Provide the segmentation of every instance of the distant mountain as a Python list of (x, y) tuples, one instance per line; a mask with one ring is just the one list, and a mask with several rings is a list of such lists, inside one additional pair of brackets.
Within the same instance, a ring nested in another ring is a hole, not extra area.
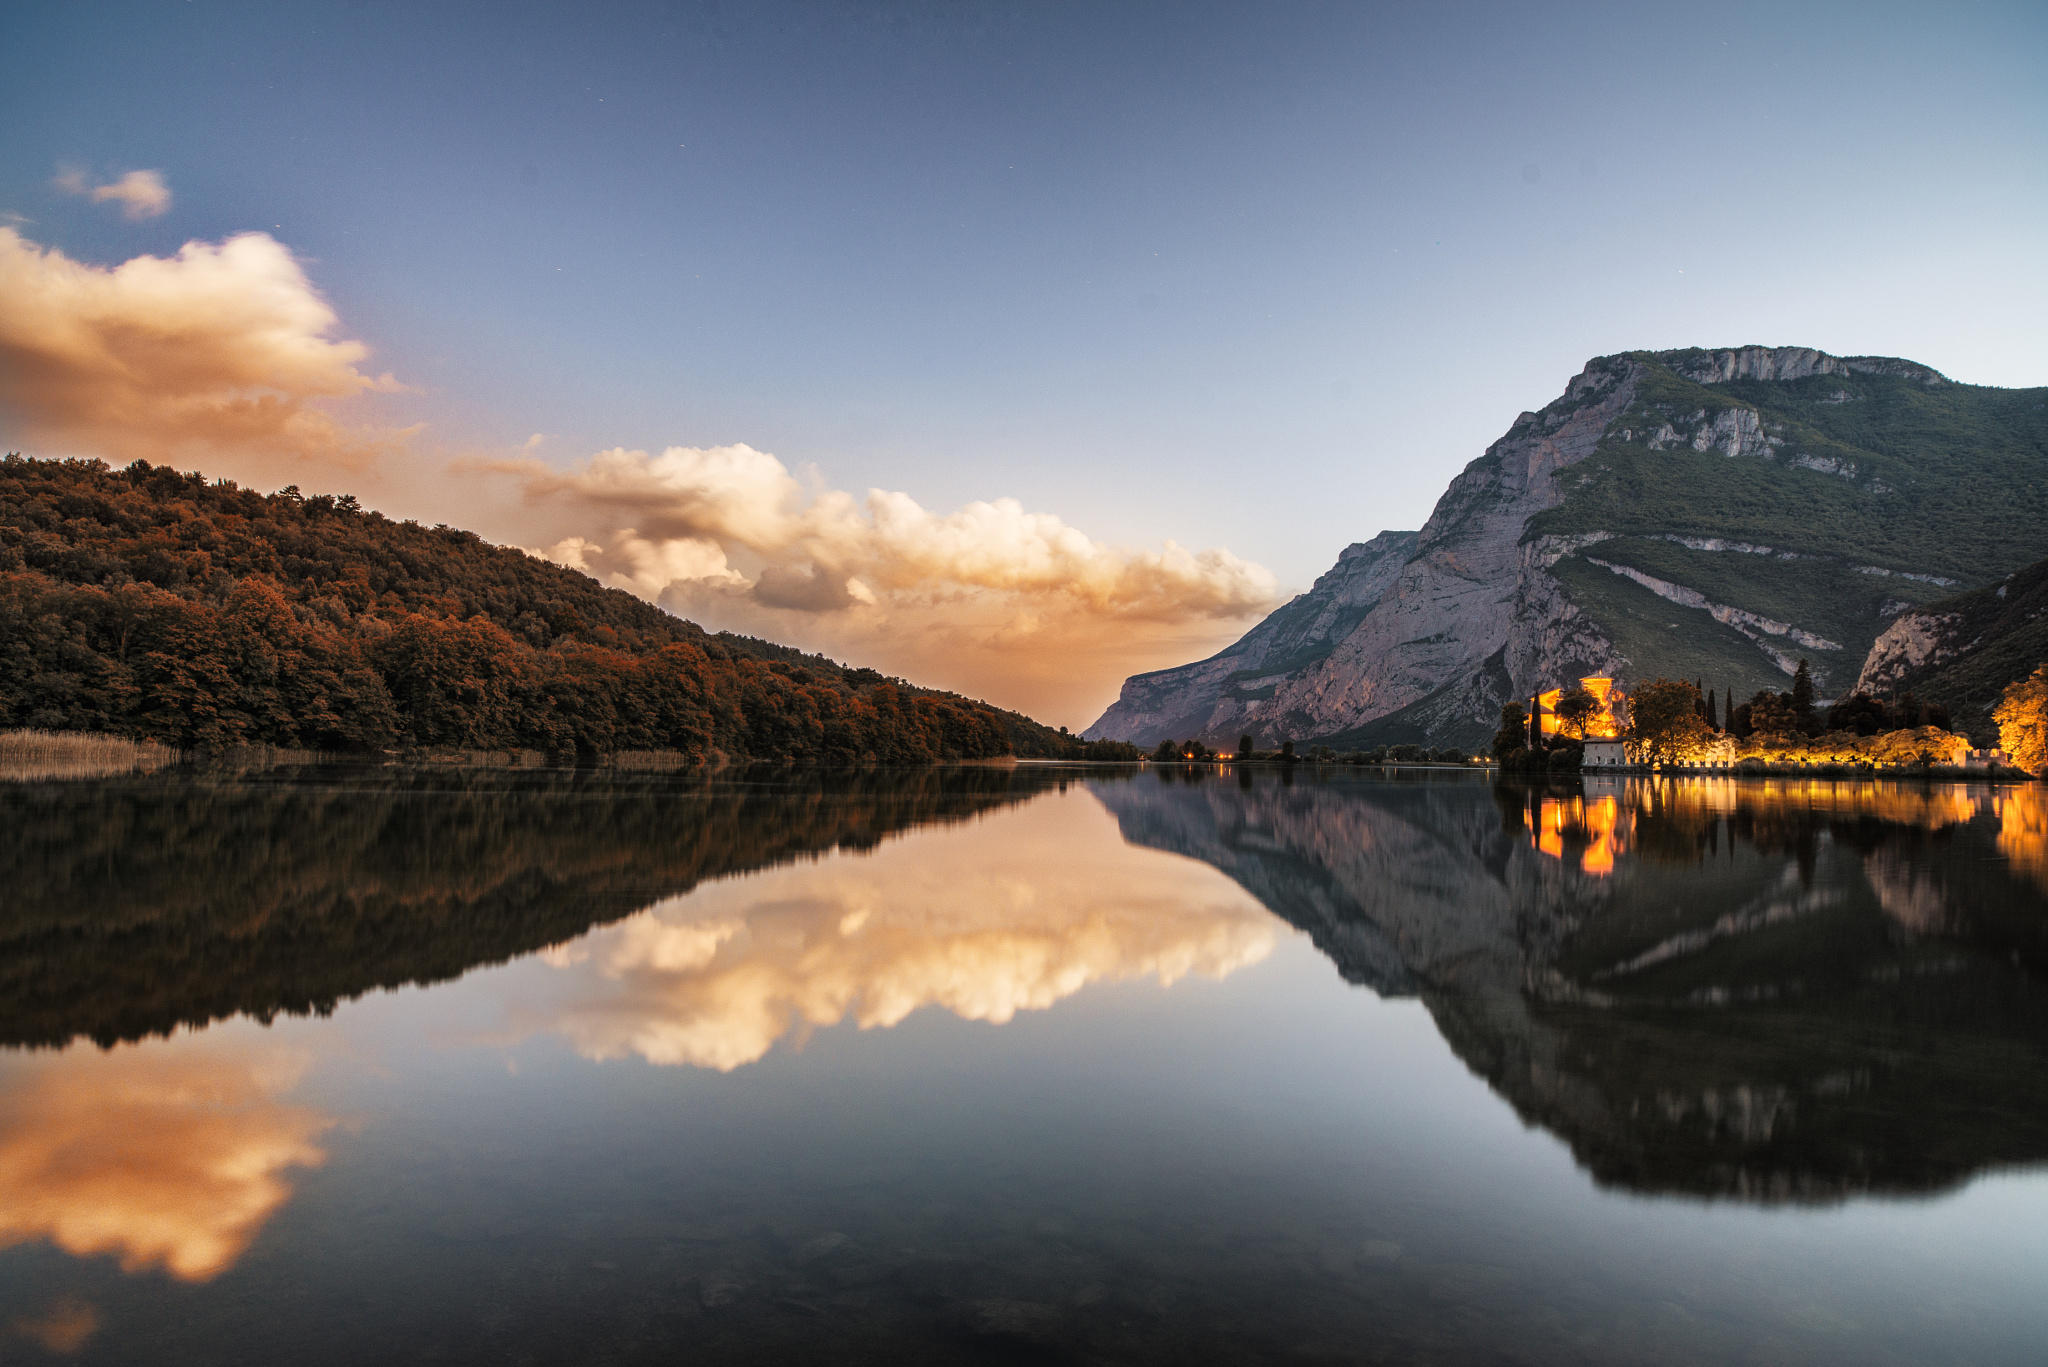
[(43, 461), (0, 459), (0, 725), (115, 733), (205, 749), (247, 743), (343, 751), (400, 749), (531, 750), (565, 756), (668, 749), (695, 759), (900, 762), (1073, 752), (1079, 743), (1025, 716), (758, 640), (703, 629), (589, 577), (455, 528), (393, 521), (345, 496), (266, 495), (141, 461), (117, 472), (96, 461)]
[(1319, 662), (1361, 623), (1414, 552), (1416, 532), (1383, 532), (1370, 541), (1345, 548), (1334, 567), (1319, 578), (1311, 589), (1273, 612), (1237, 642), (1202, 662), (1130, 677), (1117, 703), (1087, 734), (1120, 738), (1143, 737), (1149, 744), (1163, 738), (1222, 737), (1254, 724), (1261, 707), (1293, 673)]
[(1273, 618), (1210, 662), (1132, 677), (1116, 704), (1085, 734), (1151, 743), (1168, 736), (1230, 741), (1247, 729), (1267, 745), (1280, 739), (1478, 745), (1493, 729), (1501, 703), (1588, 673), (1680, 677), (1738, 696), (1785, 685), (1799, 657), (1809, 659), (1823, 696), (1848, 692), (1876, 638), (1898, 617), (1967, 588), (1989, 585), (2048, 553), (2048, 389), (2004, 390), (1953, 383), (1927, 366), (1893, 358), (1837, 357), (1805, 348), (1750, 348), (1627, 353), (1592, 360), (1553, 404), (1522, 416), (1452, 483), (1419, 533), (1388, 533), (1351, 550), (1314, 590), (1276, 613), (1284, 627), (1343, 592), (1326, 632), (1285, 633), (1299, 648), (1252, 665), (1234, 654), (1263, 639)]
[(1994, 584), (1931, 603), (1897, 617), (1875, 642), (1856, 683), (1857, 689), (1884, 699), (1909, 692), (1922, 700), (1946, 705), (1956, 726), (1983, 744), (1996, 744), (1996, 728), (1989, 716), (2005, 687), (2048, 660), (2048, 559), (2023, 568)]

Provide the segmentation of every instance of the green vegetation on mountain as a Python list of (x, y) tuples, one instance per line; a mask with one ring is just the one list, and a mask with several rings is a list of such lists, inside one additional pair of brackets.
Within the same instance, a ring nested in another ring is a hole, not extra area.
[[(1965, 585), (1987, 584), (2048, 552), (2048, 389), (2003, 390), (1948, 382), (1900, 363), (1903, 374), (1822, 373), (1791, 380), (1734, 379), (1705, 384), (1685, 377), (1708, 353), (1634, 353), (1642, 367), (1630, 407), (1610, 423), (1592, 456), (1559, 474), (1562, 503), (1531, 518), (1525, 537), (1601, 537), (1567, 555), (1552, 571), (1642, 676), (1728, 678), (1744, 693), (1776, 677), (1774, 658), (1810, 657), (1823, 693), (1841, 693), (1852, 684), (1874, 639), (1891, 619)], [(1631, 569), (1706, 600), (1807, 634), (1803, 641), (1753, 621), (1744, 629), (1712, 620), (1706, 608), (1665, 600), (1612, 567)]]
[(1761, 689), (1783, 687), (1786, 678), (1749, 638), (1716, 620), (1704, 609), (1670, 602), (1634, 582), (1579, 557), (1569, 557), (1551, 570), (1580, 610), (1595, 618), (1619, 651), (1631, 661), (1659, 660), (1660, 668), (1645, 675), (1698, 679), (1703, 685), (1744, 698)]
[(1908, 694), (1945, 705), (1960, 726), (1982, 743), (1994, 743), (1996, 730), (1990, 713), (2004, 690), (2048, 661), (2048, 560), (2041, 560), (1991, 585), (1929, 603), (1915, 612), (1914, 620), (1936, 644), (1931, 654), (1917, 662), (1902, 659), (1887, 667), (1883, 644), (1871, 660), (1874, 682), (1889, 694)]
[(347, 497), (260, 493), (141, 462), (116, 472), (98, 461), (40, 461), (11, 456), (0, 462), (0, 725), (119, 734), (209, 750), (244, 743), (362, 752), (396, 749), (528, 749), (559, 756), (670, 749), (693, 759), (919, 763), (943, 759), (1077, 754), (1080, 743), (1021, 715), (761, 641), (702, 629), (586, 576), (454, 528), (393, 521)]

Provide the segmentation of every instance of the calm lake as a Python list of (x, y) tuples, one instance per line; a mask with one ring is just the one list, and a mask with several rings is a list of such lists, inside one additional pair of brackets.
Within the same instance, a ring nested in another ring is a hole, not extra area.
[(2048, 790), (1836, 781), (1614, 779), (1523, 789), (1460, 773), (1141, 771), (1032, 767), (750, 778), (372, 769), (0, 785), (0, 1359), (122, 1363), (1189, 1362), (2040, 1363), (2048, 1329)]

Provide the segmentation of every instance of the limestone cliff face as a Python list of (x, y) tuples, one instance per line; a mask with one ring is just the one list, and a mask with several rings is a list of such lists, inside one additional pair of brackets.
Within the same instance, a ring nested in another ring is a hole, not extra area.
[(1227, 651), (1194, 665), (1130, 678), (1120, 699), (1086, 734), (1151, 744), (1166, 736), (1229, 743), (1244, 731), (1273, 742), (1483, 744), (1504, 704), (1588, 673), (1694, 679), (1735, 697), (1784, 686), (1804, 658), (1825, 694), (1846, 694), (1872, 644), (1893, 620), (1958, 588), (1990, 583), (2048, 550), (2048, 391), (2000, 391), (1955, 384), (1927, 366), (1892, 358), (1832, 356), (1810, 348), (1742, 348), (1622, 354), (1593, 360), (1548, 407), (1526, 414), (1451, 483), (1419, 533), (1388, 533), (1348, 549), (1330, 574)]
[(1617, 356), (1593, 361), (1546, 410), (1521, 415), (1509, 432), (1453, 481), (1420, 533), (1387, 532), (1347, 549), (1333, 570), (1229, 649), (1205, 662), (1128, 679), (1120, 699), (1085, 734), (1151, 743), (1166, 737), (1229, 741), (1241, 730), (1274, 739), (1334, 735), (1413, 706), (1421, 733), (1463, 735), (1510, 698), (1560, 667), (1588, 673), (1616, 659), (1611, 645), (1543, 573), (1556, 548), (1521, 545), (1530, 517), (1560, 502), (1556, 474), (1586, 457), (1633, 397), (1637, 361)]
[[(1612, 664), (1614, 649), (1591, 623), (1563, 610), (1542, 548), (1524, 548), (1523, 537), (1532, 516), (1562, 501), (1557, 475), (1591, 455), (1606, 430), (1633, 400), (1639, 363), (1624, 357), (1595, 361), (1571, 382), (1564, 397), (1539, 413), (1522, 414), (1508, 433), (1453, 481), (1417, 538), (1417, 551), (1373, 610), (1326, 657), (1283, 684), (1268, 705), (1268, 714), (1285, 733), (1339, 735), (1451, 690), (1457, 717), (1481, 719), (1537, 680), (1531, 671), (1561, 665), (1582, 673)], [(1430, 733), (1451, 730), (1435, 717)]]
[(1084, 734), (1090, 738), (1110, 737), (1156, 743), (1159, 739), (1208, 737), (1231, 740), (1245, 729), (1255, 729), (1262, 703), (1294, 668), (1320, 657), (1357, 626), (1413, 554), (1417, 533), (1390, 531), (1344, 549), (1336, 565), (1317, 580), (1313, 587), (1271, 614), (1237, 642), (1208, 660), (1128, 678), (1116, 703)]
[(1884, 357), (1836, 357), (1811, 348), (1748, 346), (1738, 348), (1667, 353), (1665, 357), (1675, 372), (1698, 383), (1717, 384), (1736, 380), (1791, 381), (1815, 375), (1872, 374), (1912, 380), (1929, 386), (1949, 383), (1937, 370), (1911, 361)]
[(1876, 697), (1892, 696), (1902, 681), (1923, 668), (1941, 664), (1956, 653), (1957, 643), (1949, 639), (1961, 620), (1959, 613), (1911, 612), (1896, 619), (1875, 641), (1855, 684), (1855, 690)]

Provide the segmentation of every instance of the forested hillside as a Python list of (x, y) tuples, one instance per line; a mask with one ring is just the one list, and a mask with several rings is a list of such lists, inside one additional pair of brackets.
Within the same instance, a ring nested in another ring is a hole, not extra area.
[(1989, 584), (2048, 551), (2048, 391), (1957, 384), (1911, 362), (1879, 361), (1791, 378), (1723, 377), (1711, 352), (1639, 353), (1633, 402), (1610, 423), (1592, 456), (1559, 480), (1560, 504), (1533, 517), (1525, 534), (1565, 552), (1549, 570), (1640, 676), (1724, 679), (1741, 693), (1782, 686), (1794, 660), (1808, 657), (1825, 696), (1850, 690), (1872, 642), (1892, 619), (1968, 587)]
[(1079, 743), (1018, 714), (749, 638), (710, 634), (624, 592), (463, 530), (394, 521), (346, 496), (267, 495), (140, 461), (118, 472), (97, 461), (41, 461), (9, 456), (0, 462), (0, 724), (112, 733), (207, 749), (250, 743), (361, 752), (401, 749), (532, 749), (556, 756), (673, 749), (691, 758), (913, 763), (949, 758), (1066, 755)]
[(2014, 572), (1995, 584), (1934, 602), (1896, 620), (1875, 643), (1856, 686), (1879, 697), (1909, 694), (1947, 707), (1961, 728), (1982, 744), (1997, 744), (1997, 728), (1990, 715), (2007, 686), (2025, 678), (2048, 659), (2048, 559)]

